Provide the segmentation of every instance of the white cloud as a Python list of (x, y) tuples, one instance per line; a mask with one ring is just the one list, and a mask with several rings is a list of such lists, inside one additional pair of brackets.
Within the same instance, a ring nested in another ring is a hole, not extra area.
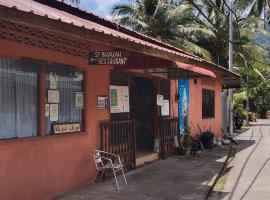
[(122, 3), (126, 2), (122, 0), (81, 0), (80, 5), (80, 7), (91, 11), (95, 13), (104, 17), (108, 17), (111, 18), (110, 13), (114, 5), (121, 3)]

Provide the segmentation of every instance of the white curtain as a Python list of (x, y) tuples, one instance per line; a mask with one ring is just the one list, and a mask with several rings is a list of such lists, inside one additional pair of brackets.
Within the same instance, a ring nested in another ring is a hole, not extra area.
[(0, 58), (0, 139), (17, 138), (30, 137), (37, 136), (38, 128), (37, 122), (38, 118), (38, 97), (37, 80), (38, 68), (37, 64), (33, 64), (25, 62), (21, 62), (5, 58)]

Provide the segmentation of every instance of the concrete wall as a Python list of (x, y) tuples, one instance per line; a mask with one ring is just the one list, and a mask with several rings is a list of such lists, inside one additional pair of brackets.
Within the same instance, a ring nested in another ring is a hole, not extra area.
[[(194, 79), (190, 79), (189, 82), (190, 90), (189, 111), (189, 116), (188, 118), (189, 124), (191, 128), (192, 135), (196, 135), (199, 131), (198, 125), (200, 126), (202, 130), (205, 129), (211, 129), (212, 132), (217, 136), (221, 136), (221, 130), (222, 126), (221, 122), (222, 112), (221, 114), (222, 92), (221, 76), (219, 75), (218, 74), (216, 79), (210, 80), (197, 79), (197, 83), (194, 82)], [(210, 89), (215, 90), (215, 116), (214, 118), (204, 119), (202, 117), (202, 89)]]
[[(109, 95), (109, 67), (98, 66), (98, 67), (89, 66), (87, 59), (47, 50), (23, 45), (3, 40), (0, 40), (0, 56), (9, 58), (18, 59), (26, 57), (73, 65), (77, 67), (85, 72), (85, 100), (86, 104), (85, 113), (85, 132), (78, 134), (55, 135), (49, 136), (41, 136), (33, 138), (23, 139), (0, 140), (0, 200), (13, 200), (17, 199), (24, 200), (39, 199), (57, 194), (74, 188), (84, 184), (92, 180), (96, 171), (94, 165), (90, 152), (99, 147), (99, 122), (105, 120), (109, 120), (109, 110), (97, 110), (97, 95)], [(92, 45), (97, 49), (102, 49), (107, 48), (96, 45)]]

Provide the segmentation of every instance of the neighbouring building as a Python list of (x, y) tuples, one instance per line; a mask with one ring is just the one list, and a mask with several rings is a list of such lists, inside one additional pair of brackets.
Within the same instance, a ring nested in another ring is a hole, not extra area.
[[(209, 129), (217, 135), (221, 135), (222, 121), (222, 89), (231, 87), (230, 82), (239, 82), (240, 77), (222, 67), (159, 41), (120, 26), (112, 22), (59, 1), (51, 0), (0, 0), (0, 158), (0, 196), (1, 200), (28, 199), (39, 199), (49, 197), (85, 184), (93, 180), (96, 170), (91, 156), (92, 150), (101, 149), (119, 154), (128, 167), (132, 168), (144, 161), (145, 155), (150, 159), (165, 157), (174, 150), (173, 138), (180, 135), (179, 124), (189, 124), (193, 134), (199, 133), (199, 127)], [(182, 117), (179, 123), (179, 112)]]

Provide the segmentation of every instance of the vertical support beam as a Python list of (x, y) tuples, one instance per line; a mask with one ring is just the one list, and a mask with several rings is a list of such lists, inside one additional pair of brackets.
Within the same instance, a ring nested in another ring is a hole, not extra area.
[(39, 136), (44, 137), (42, 136), (46, 136), (46, 130), (45, 119), (46, 121), (45, 114), (45, 108), (46, 100), (45, 102), (46, 96), (46, 79), (45, 68), (45, 64), (41, 64), (39, 70), (38, 88), (39, 100)]

